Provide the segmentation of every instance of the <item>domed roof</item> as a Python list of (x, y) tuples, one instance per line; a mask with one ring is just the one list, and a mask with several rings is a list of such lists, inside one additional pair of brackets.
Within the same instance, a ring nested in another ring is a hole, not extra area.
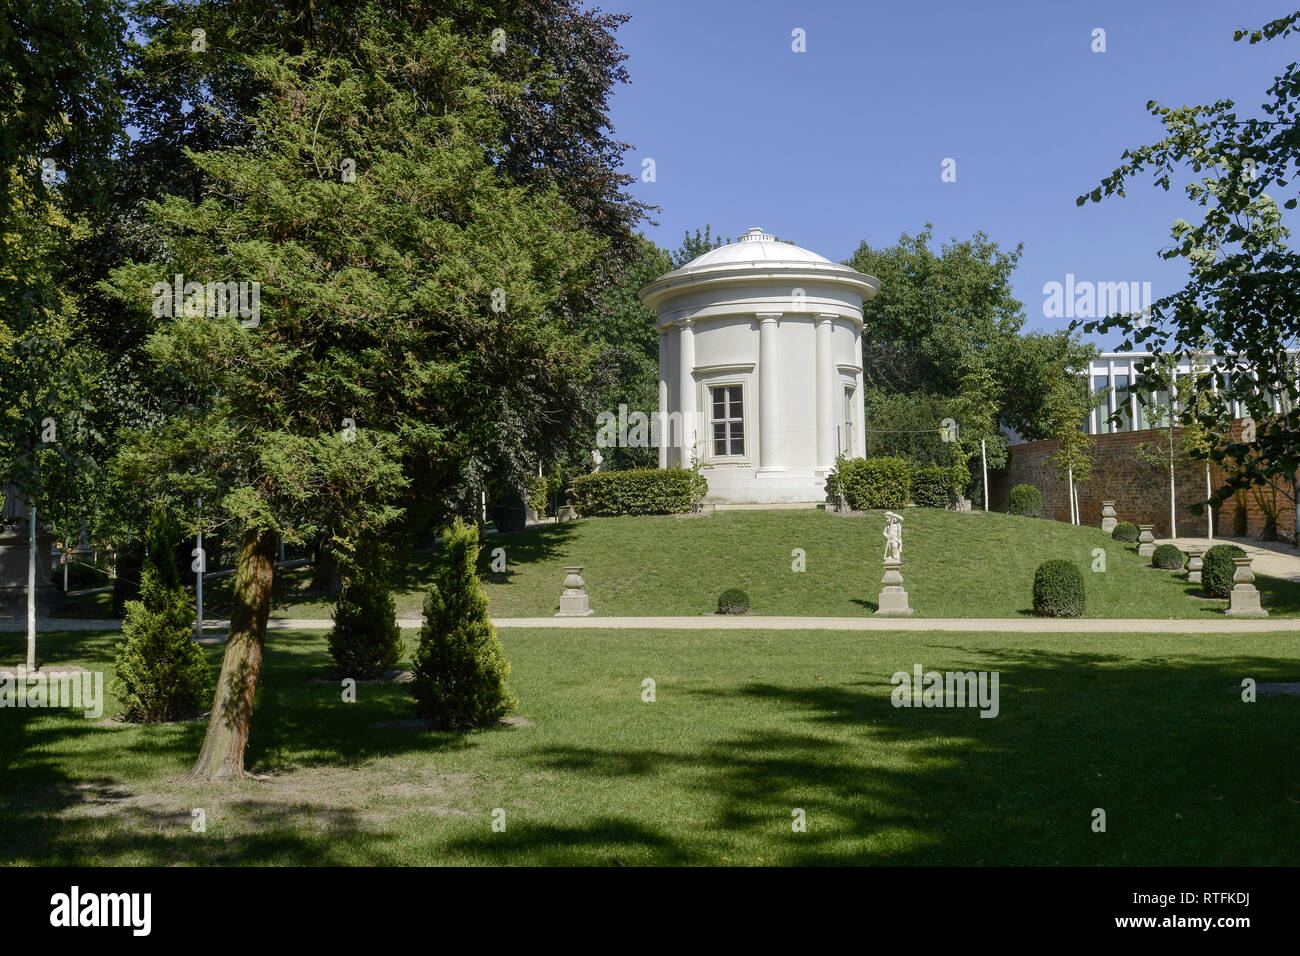
[(828, 259), (816, 253), (790, 243), (777, 240), (774, 236), (764, 233), (761, 228), (756, 227), (751, 229), (736, 242), (721, 246), (703, 254), (690, 261), (677, 271), (694, 270), (710, 266), (725, 265), (754, 262), (773, 263), (818, 263), (831, 264)]
[(711, 250), (646, 285), (637, 294), (646, 305), (657, 310), (669, 299), (676, 298), (688, 290), (704, 285), (727, 285), (756, 279), (787, 281), (793, 279), (819, 281), (850, 287), (861, 299), (870, 299), (879, 288), (878, 280), (792, 243), (782, 242), (755, 226), (737, 241)]

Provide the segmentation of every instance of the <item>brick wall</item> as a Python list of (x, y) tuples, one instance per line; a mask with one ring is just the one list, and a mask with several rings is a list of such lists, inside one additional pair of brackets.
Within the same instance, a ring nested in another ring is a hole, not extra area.
[[(1082, 524), (1100, 525), (1101, 500), (1114, 500), (1118, 520), (1153, 524), (1156, 537), (1169, 536), (1169, 480), (1167, 468), (1142, 462), (1136, 450), (1141, 443), (1168, 441), (1166, 433), (1156, 429), (1098, 435), (1093, 450), (1093, 478), (1077, 486)], [(994, 510), (1007, 511), (1009, 490), (1017, 484), (1032, 484), (1043, 493), (1043, 517), (1068, 522), (1067, 482), (1058, 476), (1058, 468), (1047, 460), (1057, 451), (1058, 441), (1046, 440), (1010, 446), (1008, 467), (990, 474), (990, 505)], [(1294, 506), (1287, 496), (1268, 489), (1239, 493), (1234, 501), (1215, 515), (1215, 535), (1233, 534), (1232, 516), (1238, 502), (1245, 502), (1248, 518), (1247, 535), (1261, 538), (1268, 509), (1276, 512), (1279, 537), (1294, 540)], [(1206, 498), (1205, 463), (1179, 455), (1175, 465), (1175, 489), (1177, 529), (1180, 536), (1206, 536), (1207, 516), (1191, 514), (1190, 506)], [(1211, 463), (1211, 485), (1217, 490), (1226, 478), (1217, 464)]]

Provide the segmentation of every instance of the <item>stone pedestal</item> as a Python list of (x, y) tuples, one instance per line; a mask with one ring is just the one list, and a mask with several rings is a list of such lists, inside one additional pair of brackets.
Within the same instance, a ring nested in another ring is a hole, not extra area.
[(594, 613), (589, 604), (589, 597), (585, 590), (585, 583), (581, 576), (583, 566), (565, 567), (566, 576), (564, 582), (564, 588), (560, 601), (560, 608), (555, 617), (570, 617), (589, 616)]
[(1230, 606), (1225, 612), (1226, 616), (1243, 617), (1268, 617), (1268, 612), (1261, 607), (1259, 593), (1253, 584), (1254, 578), (1251, 568), (1252, 558), (1233, 558), (1235, 567), (1233, 588), (1230, 594)]
[(1109, 534), (1113, 531), (1117, 524), (1117, 520), (1114, 500), (1106, 500), (1101, 502), (1101, 530)]
[(1188, 572), (1187, 579), (1189, 583), (1202, 583), (1203, 558), (1206, 548), (1190, 544), (1187, 549), (1188, 557), (1186, 568)]
[(1139, 526), (1140, 533), (1138, 540), (1138, 555), (1144, 557), (1149, 557), (1153, 555), (1155, 548), (1153, 532), (1154, 524), (1144, 524)]
[[(0, 608), (4, 609), (6, 616), (26, 607), (29, 554), (29, 531), (25, 520), (20, 520), (13, 529), (0, 529)], [(36, 541), (36, 605), (39, 613), (44, 614), (60, 592), (50, 577), (50, 552), (54, 536), (38, 527)]]
[(910, 607), (907, 593), (903, 585), (903, 578), (901, 574), (901, 561), (886, 558), (884, 565), (885, 571), (882, 581), (883, 587), (879, 594), (877, 615), (890, 616), (907, 616), (915, 613)]
[(564, 505), (557, 508), (557, 521), (561, 522), (576, 519), (578, 515), (575, 507), (570, 505)]

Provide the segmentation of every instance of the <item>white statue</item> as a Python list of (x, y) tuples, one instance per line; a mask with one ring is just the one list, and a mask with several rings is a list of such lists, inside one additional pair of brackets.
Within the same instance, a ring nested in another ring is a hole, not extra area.
[(594, 472), (599, 472), (604, 460), (598, 449), (592, 449), (592, 456), (594, 468), (593, 469)]
[(883, 533), (886, 543), (884, 558), (885, 562), (901, 562), (902, 540), (902, 516), (888, 511), (885, 514), (887, 523)]

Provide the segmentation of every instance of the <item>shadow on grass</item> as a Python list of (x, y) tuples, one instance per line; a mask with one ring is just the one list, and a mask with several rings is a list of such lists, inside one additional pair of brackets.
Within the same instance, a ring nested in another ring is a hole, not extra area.
[[(539, 769), (599, 781), (622, 778), (650, 788), (666, 780), (695, 794), (696, 829), (720, 835), (714, 853), (736, 844), (766, 846), (769, 856), (803, 864), (1004, 865), (1287, 865), (1300, 845), (1296, 823), (1300, 786), (1300, 701), (1272, 697), (1251, 705), (1241, 700), (1241, 680), (1297, 680), (1300, 664), (1259, 657), (1237, 657), (1216, 662), (1159, 656), (1138, 663), (1122, 655), (941, 647), (959, 661), (976, 654), (1000, 669), (1000, 714), (990, 720), (973, 709), (895, 708), (885, 675), (841, 686), (752, 683), (737, 688), (692, 690), (690, 696), (761, 708), (772, 717), (770, 727), (721, 736), (698, 754), (671, 748), (546, 747), (530, 756)], [(797, 808), (807, 812), (807, 833), (793, 833), (790, 814)], [(1108, 812), (1108, 832), (1094, 833), (1091, 826), (1096, 807)], [(685, 848), (653, 854), (654, 863), (680, 862)], [(688, 862), (713, 862), (707, 847), (686, 852)], [(570, 856), (557, 847), (555, 860)]]

